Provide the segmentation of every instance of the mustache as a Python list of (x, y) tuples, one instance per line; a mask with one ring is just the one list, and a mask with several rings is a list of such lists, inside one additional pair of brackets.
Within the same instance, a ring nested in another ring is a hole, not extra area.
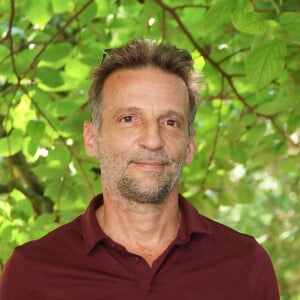
[(132, 155), (131, 156), (128, 160), (128, 164), (142, 161), (151, 161), (158, 162), (162, 164), (169, 165), (175, 161), (166, 154), (167, 153), (161, 152), (148, 152), (146, 153), (136, 153)]

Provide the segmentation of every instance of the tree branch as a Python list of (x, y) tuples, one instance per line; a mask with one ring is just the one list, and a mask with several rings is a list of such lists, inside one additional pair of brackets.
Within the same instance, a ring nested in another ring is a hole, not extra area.
[(32, 172), (31, 167), (27, 162), (22, 152), (20, 152), (10, 157), (12, 165), (18, 175), (22, 180), (22, 184), (14, 178), (12, 182), (13, 187), (19, 190), (25, 194), (31, 201), (33, 205), (35, 211), (38, 215), (42, 212), (53, 212), (53, 202), (49, 198), (44, 196), (44, 188), (39, 181), (38, 177)]
[(209, 6), (208, 5), (194, 4), (188, 4), (184, 5), (180, 5), (172, 8), (175, 10), (190, 8), (202, 8), (208, 10), (209, 8)]
[[(174, 19), (177, 23), (182, 32), (186, 35), (189, 40), (196, 50), (203, 56), (205, 60), (209, 63), (220, 73), (222, 77), (226, 78), (226, 79), (234, 94), (237, 98), (250, 112), (254, 113), (257, 117), (262, 117), (269, 120), (274, 124), (275, 115), (269, 115), (257, 112), (255, 107), (253, 107), (247, 103), (247, 101), (240, 95), (235, 86), (232, 79), (235, 75), (229, 75), (226, 71), (221, 68), (220, 64), (212, 59), (204, 48), (200, 47), (196, 41), (186, 27), (182, 22), (179, 17), (176, 13), (175, 10), (169, 7), (162, 2), (162, 0), (155, 0), (156, 2), (162, 9), (167, 11)], [(282, 136), (286, 140), (293, 146), (298, 147), (289, 137), (287, 133), (276, 124), (274, 126)]]
[(25, 78), (25, 77), (37, 62), (42, 53), (46, 50), (49, 45), (54, 42), (54, 41), (66, 28), (71, 23), (75, 20), (76, 20), (79, 15), (90, 5), (95, 1), (93, 0), (89, 0), (61, 27), (43, 46), (39, 52), (38, 52), (34, 58), (31, 63), (23, 73), (21, 76), (21, 79)]
[[(205, 185), (209, 174), (211, 169), (212, 164), (214, 160), (215, 154), (217, 148), (218, 140), (220, 133), (221, 127), (222, 109), (224, 101), (220, 101), (220, 104), (218, 112), (218, 116), (217, 125), (216, 129), (212, 146), (212, 149), (209, 158), (207, 166), (205, 173), (205, 175), (201, 182), (200, 187), (200, 192), (202, 196), (205, 190)], [(224, 81), (222, 81), (222, 86), (224, 83)]]
[(23, 193), (30, 201), (36, 214), (36, 215), (40, 215), (42, 212), (46, 212), (50, 213), (53, 212), (53, 202), (48, 198), (38, 193), (34, 190), (29, 188), (30, 187), (26, 187), (18, 181), (16, 180), (12, 180), (6, 185), (0, 184), (0, 194), (8, 194), (12, 192), (14, 188), (15, 189)]

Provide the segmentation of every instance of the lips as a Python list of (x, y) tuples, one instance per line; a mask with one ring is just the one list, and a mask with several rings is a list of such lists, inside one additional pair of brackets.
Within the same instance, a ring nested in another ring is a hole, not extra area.
[(144, 170), (153, 171), (160, 171), (168, 164), (157, 161), (133, 161), (132, 163), (138, 167)]

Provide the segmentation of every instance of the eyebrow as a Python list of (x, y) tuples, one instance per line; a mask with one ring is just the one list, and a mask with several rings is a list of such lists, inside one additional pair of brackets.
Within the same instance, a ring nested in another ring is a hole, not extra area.
[(174, 116), (180, 120), (180, 122), (184, 123), (185, 119), (186, 119), (183, 114), (172, 110), (168, 111), (167, 111), (165, 115), (169, 117), (173, 117)]
[[(143, 113), (143, 109), (141, 109), (137, 107), (119, 107), (115, 113), (114, 112), (114, 117), (116, 117), (121, 114), (126, 113)], [(182, 123), (185, 119), (185, 118), (183, 114), (176, 111), (171, 110), (167, 110), (162, 113), (163, 116), (167, 116), (170, 117), (174, 116), (180, 120)]]
[(138, 113), (142, 111), (142, 110), (136, 107), (121, 107), (117, 109), (113, 115), (113, 117), (117, 117), (121, 114), (132, 113)]

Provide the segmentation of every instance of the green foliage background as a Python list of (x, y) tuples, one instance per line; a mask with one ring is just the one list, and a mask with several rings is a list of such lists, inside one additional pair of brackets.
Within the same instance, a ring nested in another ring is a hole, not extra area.
[(193, 164), (184, 169), (181, 186), (182, 193), (204, 214), (241, 231), (255, 236), (268, 251), (274, 264), (280, 285), (282, 299), (300, 299), (299, 215), (300, 175), (299, 144), (300, 132), (300, 4), (298, 0), (127, 0), (41, 0), (0, 0), (0, 231), (0, 260), (2, 268), (15, 246), (40, 236), (75, 217), (84, 210), (92, 196), (101, 191), (97, 161), (87, 157), (83, 148), (82, 133), (83, 120), (90, 119), (86, 102), (90, 71), (100, 62), (104, 48), (116, 47), (136, 37), (152, 38), (188, 49), (194, 57), (197, 70), (203, 73), (202, 98), (196, 119), (197, 141), (197, 153)]

